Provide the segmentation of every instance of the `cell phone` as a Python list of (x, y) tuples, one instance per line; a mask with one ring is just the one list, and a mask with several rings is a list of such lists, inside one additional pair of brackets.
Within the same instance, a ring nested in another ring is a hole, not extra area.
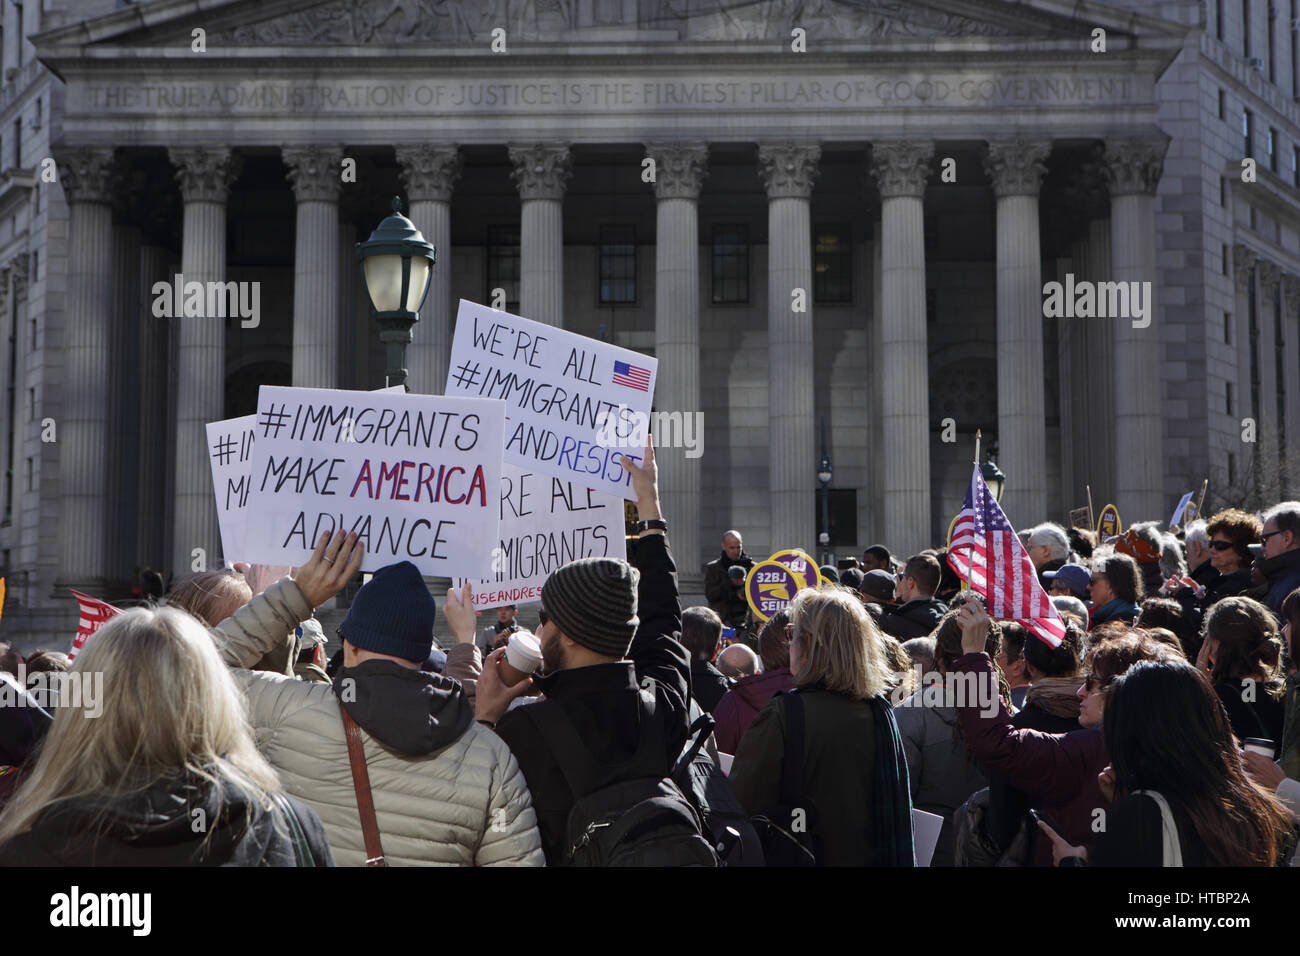
[(1063, 832), (1060, 826), (1049, 816), (1037, 810), (1031, 808), (1028, 812), (1035, 822), (1041, 822), (1045, 824), (1063, 840), (1070, 842)]

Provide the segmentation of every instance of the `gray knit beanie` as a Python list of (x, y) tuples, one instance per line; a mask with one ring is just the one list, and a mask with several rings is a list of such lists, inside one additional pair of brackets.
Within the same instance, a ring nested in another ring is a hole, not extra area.
[(637, 614), (637, 590), (640, 576), (638, 571), (625, 561), (606, 557), (593, 557), (572, 561), (551, 574), (542, 588), (542, 605), (561, 631), (575, 642), (599, 654), (619, 658), (625, 657), (639, 622)]

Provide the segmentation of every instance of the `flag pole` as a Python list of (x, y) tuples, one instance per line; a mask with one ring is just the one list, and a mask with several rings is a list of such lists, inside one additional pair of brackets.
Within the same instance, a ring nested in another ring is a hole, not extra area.
[(977, 429), (975, 444), (975, 452), (974, 463), (977, 468), (979, 465), (980, 445), (982, 433), (980, 429)]
[(1095, 528), (1096, 526), (1093, 510), (1093, 505), (1091, 493), (1090, 484), (1086, 485), (1088, 502), (1089, 518), (1089, 528)]

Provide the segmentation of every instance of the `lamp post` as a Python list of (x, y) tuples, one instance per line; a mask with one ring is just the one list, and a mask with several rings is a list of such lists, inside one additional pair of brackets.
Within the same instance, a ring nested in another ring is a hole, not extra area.
[(825, 424), (825, 415), (820, 418), (821, 430), (821, 443), (822, 447), (821, 458), (817, 474), (820, 485), (822, 523), (823, 529), (819, 536), (819, 543), (822, 548), (822, 563), (825, 563), (830, 541), (829, 528), (829, 504), (828, 487), (833, 475), (831, 461), (826, 447)]
[(413, 339), (413, 328), (428, 292), (436, 250), (422, 235), (412, 222), (400, 213), (401, 201), (395, 195), (391, 202), (392, 214), (382, 221), (367, 241), (357, 243), (356, 248), (372, 313), (380, 328), (380, 340), (386, 347), (386, 385), (405, 385), (407, 376), (405, 365), (406, 346)]
[(980, 465), (983, 479), (998, 502), (1000, 502), (1007, 477), (993, 460), (991, 451), (990, 458)]

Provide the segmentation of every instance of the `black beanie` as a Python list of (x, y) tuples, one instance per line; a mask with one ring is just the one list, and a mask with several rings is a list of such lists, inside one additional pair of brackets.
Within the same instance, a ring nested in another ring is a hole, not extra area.
[(640, 573), (625, 561), (606, 557), (593, 557), (573, 561), (551, 574), (542, 588), (542, 606), (561, 631), (573, 641), (601, 655), (620, 658), (625, 657), (639, 622), (637, 614), (637, 591)]
[(432, 649), (436, 604), (416, 566), (408, 561), (380, 568), (358, 592), (339, 630), (339, 635), (356, 648), (393, 656), (416, 662), (425, 662)]

